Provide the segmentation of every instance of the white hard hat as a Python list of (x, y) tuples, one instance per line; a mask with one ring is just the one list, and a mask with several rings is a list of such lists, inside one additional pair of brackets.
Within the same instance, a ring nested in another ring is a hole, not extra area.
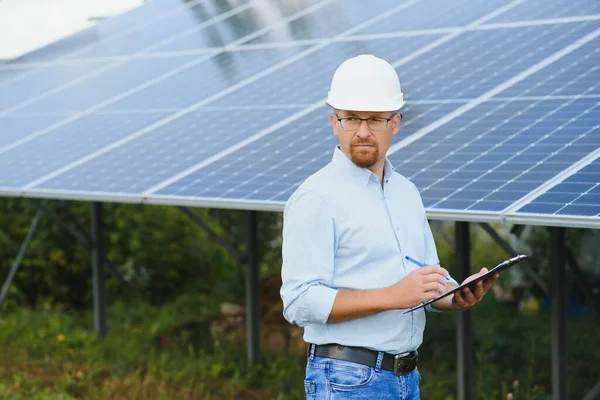
[(398, 76), (394, 68), (386, 61), (371, 55), (360, 55), (347, 60), (340, 65), (334, 74), (328, 94), (327, 104), (336, 109), (354, 111), (370, 111), (375, 112), (399, 110), (405, 103)]

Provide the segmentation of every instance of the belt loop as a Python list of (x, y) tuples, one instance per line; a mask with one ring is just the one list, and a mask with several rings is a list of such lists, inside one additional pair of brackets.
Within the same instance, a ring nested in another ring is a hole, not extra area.
[(379, 350), (375, 368), (376, 372), (380, 372), (384, 355), (384, 352), (380, 351)]
[(309, 355), (309, 360), (313, 361), (312, 360), (314, 359), (314, 355), (316, 346), (315, 344), (311, 344), (310, 346)]

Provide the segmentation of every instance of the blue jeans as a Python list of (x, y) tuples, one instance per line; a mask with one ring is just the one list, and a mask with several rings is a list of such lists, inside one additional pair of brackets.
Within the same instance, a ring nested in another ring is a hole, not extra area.
[(307, 364), (304, 385), (307, 400), (333, 400), (337, 399), (372, 400), (420, 400), (419, 388), (420, 376), (417, 368), (407, 374), (397, 376), (391, 371), (380, 369), (380, 360), (375, 367), (334, 359), (310, 355)]

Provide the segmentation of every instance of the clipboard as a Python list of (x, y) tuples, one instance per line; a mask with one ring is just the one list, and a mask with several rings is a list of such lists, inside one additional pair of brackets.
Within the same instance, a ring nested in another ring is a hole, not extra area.
[(473, 286), (480, 281), (485, 280), (491, 276), (504, 270), (511, 266), (516, 264), (524, 260), (530, 256), (527, 255), (518, 255), (502, 262), (490, 270), (486, 273), (467, 283), (461, 285), (433, 299), (427, 301), (419, 305), (409, 309), (402, 314), (405, 314), (417, 310), (448, 296), (452, 295), (456, 292), (464, 288)]

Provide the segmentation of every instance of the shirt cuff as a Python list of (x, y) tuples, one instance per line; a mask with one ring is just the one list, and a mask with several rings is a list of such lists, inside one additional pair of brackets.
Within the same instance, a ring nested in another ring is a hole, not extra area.
[(432, 306), (431, 304), (427, 304), (425, 307), (426, 310), (430, 312), (437, 312), (439, 313), (443, 311), (441, 310), (439, 310), (433, 307)]
[(338, 290), (322, 285), (314, 285), (309, 289), (306, 297), (305, 298), (305, 303), (306, 319), (311, 323), (319, 323), (324, 324), (328, 321)]

